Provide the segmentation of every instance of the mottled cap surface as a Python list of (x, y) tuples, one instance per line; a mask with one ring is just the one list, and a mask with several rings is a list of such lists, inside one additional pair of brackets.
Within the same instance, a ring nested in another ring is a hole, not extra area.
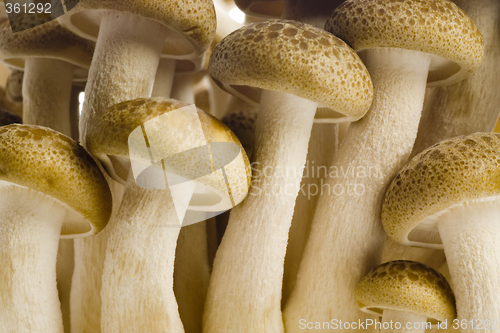
[(68, 236), (79, 236), (95, 234), (105, 227), (111, 214), (112, 201), (111, 194), (106, 181), (92, 157), (80, 146), (73, 140), (48, 128), (32, 125), (16, 125), (5, 126), (0, 128), (0, 180), (32, 189), (58, 200), (67, 206), (68, 211), (63, 224), (61, 234)]
[(96, 40), (99, 32), (99, 27), (103, 13), (110, 11), (116, 11), (129, 13), (158, 22), (171, 30), (163, 49), (163, 55), (180, 56), (199, 56), (208, 49), (215, 36), (216, 24), (215, 9), (212, 0), (178, 0), (174, 1), (162, 0), (79, 0), (78, 4), (68, 13), (58, 18), (61, 24), (77, 34), (88, 39)]
[(30, 57), (59, 59), (70, 63), (82, 68), (89, 68), (92, 60), (95, 44), (76, 35), (64, 28), (55, 20), (39, 25), (51, 15), (42, 13), (34, 15), (14, 14), (10, 21), (17, 21), (26, 26), (26, 30), (13, 33), (8, 20), (0, 22), (0, 58), (9, 66), (18, 69), (24, 69), (25, 59)]
[[(209, 68), (210, 75), (220, 87), (233, 94), (254, 104), (259, 102), (261, 89), (285, 92), (313, 101), (344, 115), (344, 120), (351, 121), (361, 118), (369, 109), (373, 96), (373, 89), (368, 72), (360, 59), (350, 47), (339, 39), (325, 31), (296, 21), (280, 20), (269, 20), (262, 22), (255, 22), (235, 31), (222, 40), (215, 48), (210, 59)], [(332, 118), (339, 116), (332, 114)]]
[(430, 322), (452, 320), (456, 318), (455, 298), (449, 284), (442, 275), (426, 265), (417, 262), (407, 261), (392, 261), (380, 265), (371, 271), (357, 284), (355, 295), (360, 310), (380, 316), (385, 309), (399, 310), (427, 316)]
[[(120, 174), (117, 161), (125, 168), (130, 167), (130, 161), (146, 164), (163, 163), (164, 170), (191, 180), (196, 180), (222, 196), (227, 194), (226, 183), (231, 187), (230, 195), (237, 204), (245, 197), (250, 185), (251, 171), (248, 158), (237, 137), (221, 122), (214, 117), (198, 109), (194, 106), (171, 99), (161, 98), (150, 98), (127, 101), (107, 108), (100, 117), (92, 120), (87, 134), (89, 151), (100, 160), (110, 175), (118, 181), (123, 182), (127, 179), (129, 170)], [(131, 141), (132, 134), (137, 132), (140, 127), (140, 139), (147, 137), (149, 150), (140, 146), (142, 140)], [(208, 166), (203, 158), (205, 151), (209, 154)], [(223, 166), (225, 177), (220, 171)]]
[(473, 201), (485, 199), (500, 195), (500, 134), (490, 133), (476, 133), (471, 135), (445, 140), (431, 147), (417, 155), (397, 174), (387, 191), (382, 209), (382, 222), (387, 234), (397, 242), (407, 245), (438, 248), (443, 248), (437, 225), (437, 220), (432, 217), (454, 206)]
[(473, 21), (458, 7), (452, 1), (444, 0), (347, 0), (333, 12), (332, 17), (327, 21), (325, 29), (347, 42), (357, 52), (374, 48), (398, 48), (423, 52), (433, 55), (428, 78), (428, 86), (451, 84), (466, 77), (478, 67), (482, 61), (484, 44), (482, 36)]

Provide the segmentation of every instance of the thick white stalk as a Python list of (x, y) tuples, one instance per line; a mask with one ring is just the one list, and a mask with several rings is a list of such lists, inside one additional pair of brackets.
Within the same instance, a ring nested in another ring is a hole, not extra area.
[(9, 190), (2, 188), (4, 192), (0, 201), (0, 210), (2, 214), (0, 221), (0, 283), (0, 320), (2, 332), (63, 333), (63, 328), (61, 312), (56, 285), (56, 260), (59, 237), (66, 210), (52, 200), (25, 189), (13, 189)]
[(62, 60), (45, 58), (27, 58), (25, 64), (25, 71), (23, 85), (23, 123), (28, 124), (32, 124), (49, 127), (66, 135), (71, 137), (70, 114), (69, 110), (70, 106), (71, 90), (73, 78), (74, 65)]
[(351, 124), (330, 169), (330, 174), (318, 200), (310, 234), (299, 269), (296, 286), (283, 312), (287, 332), (299, 332), (299, 320), (304, 318), (309, 321), (320, 322), (333, 320), (352, 321), (371, 317), (359, 311), (354, 295), (356, 283), (379, 263), (385, 236), (380, 219), (380, 211), (385, 189), (398, 171), (405, 164), (410, 153), (416, 136), (420, 114), (422, 109), (430, 58), (423, 54), (400, 50), (378, 49), (361, 56), (371, 76), (374, 87), (374, 101), (368, 113), (360, 120)]
[(295, 200), (298, 193), (307, 153), (307, 148), (317, 104), (313, 102), (285, 93), (265, 91), (262, 95), (260, 109), (256, 127), (256, 139), (254, 148), (253, 179), (252, 186), (246, 199), (231, 211), (228, 226), (216, 256), (205, 307), (204, 322), (204, 333), (263, 332), (272, 333), (284, 331), (281, 310), (281, 297), (284, 259)]
[(80, 142), (86, 147), (86, 127), (90, 126), (89, 119), (98, 118), (104, 109), (109, 106), (128, 100), (139, 98), (146, 98), (151, 96), (156, 70), (159, 64), (162, 48), (167, 35), (167, 29), (157, 22), (139, 17), (131, 14), (113, 11), (104, 13), (102, 19), (97, 41), (85, 91), (85, 99), (80, 122)]
[(170, 97), (174, 79), (175, 67), (176, 60), (167, 58), (161, 58), (157, 69), (152, 92), (151, 97)]
[(427, 323), (427, 317), (423, 315), (416, 314), (411, 312), (407, 312), (398, 310), (384, 309), (381, 324), (382, 328), (379, 333), (424, 333), (428, 324)]
[[(131, 172), (114, 227), (109, 236), (102, 281), (102, 333), (119, 332), (165, 332), (180, 333), (184, 332), (173, 288), (173, 276), (175, 251), (181, 223), (184, 216), (178, 216), (169, 191), (144, 189), (136, 185)], [(193, 191), (186, 194), (189, 200)]]
[[(110, 12), (103, 14), (100, 30), (85, 91), (85, 100), (80, 120), (80, 143), (86, 147), (86, 127), (90, 125), (89, 119), (98, 117), (106, 107), (128, 100), (144, 97), (150, 97), (161, 52), (167, 33), (165, 28), (159, 23), (125, 13)], [(105, 230), (95, 236), (75, 241), (75, 272), (73, 276), (71, 296), (71, 328), (73, 333), (86, 332), (100, 332), (102, 272), (105, 258), (107, 239), (113, 227), (121, 197), (120, 193), (123, 189), (123, 185), (117, 183), (106, 176), (113, 195), (113, 213)]]
[[(475, 202), (452, 208), (441, 217), (438, 226), (446, 256), (457, 303), (458, 321), (464, 320), (468, 323), (461, 328), (461, 333), (470, 333), (479, 331), (487, 333), (495, 332), (493, 320), (500, 318), (500, 304), (499, 300), (500, 290), (500, 246), (499, 242), (500, 236), (500, 226), (499, 222), (500, 208), (497, 200), (495, 201)], [(493, 324), (487, 329), (484, 324), (488, 321)]]
[(303, 253), (309, 234), (312, 220), (316, 206), (317, 199), (323, 184), (328, 176), (328, 170), (333, 160), (338, 147), (338, 124), (328, 123), (315, 123), (313, 126), (308, 151), (307, 160), (301, 184), (301, 188), (296, 201), (293, 218), (289, 234), (289, 238), (284, 268), (283, 290), (282, 305), (286, 304), (286, 302), (295, 285), (298, 270)]

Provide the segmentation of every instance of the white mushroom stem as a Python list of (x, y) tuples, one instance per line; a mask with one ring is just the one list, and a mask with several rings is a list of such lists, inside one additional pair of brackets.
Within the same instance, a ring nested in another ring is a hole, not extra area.
[(318, 200), (310, 234), (300, 266), (295, 289), (284, 309), (284, 316), (287, 332), (299, 332), (299, 319), (306, 318), (311, 321), (323, 321), (331, 317), (344, 321), (354, 321), (369, 316), (359, 311), (354, 295), (356, 283), (379, 263), (385, 236), (380, 219), (380, 211), (385, 189), (398, 171), (404, 166), (411, 151), (416, 135), (423, 102), (430, 61), (430, 56), (421, 53), (402, 50), (380, 49), (367, 52), (361, 56), (371, 76), (374, 87), (374, 101), (368, 113), (360, 120), (351, 124), (330, 169), (336, 172), (328, 178)]
[(290, 230), (284, 268), (283, 293), (282, 304), (285, 304), (295, 285), (298, 270), (303, 253), (309, 234), (311, 224), (316, 206), (317, 199), (324, 183), (329, 173), (329, 167), (332, 162), (338, 147), (338, 135), (339, 133), (338, 124), (330, 123), (315, 123), (313, 126), (309, 146), (306, 164), (300, 190), (295, 205), (293, 218)]
[(69, 111), (74, 68), (74, 65), (62, 60), (45, 58), (27, 58), (25, 62), (25, 70), (23, 86), (23, 123), (39, 125), (51, 128), (71, 137), (70, 113)]
[(158, 67), (155, 78), (152, 92), (151, 97), (170, 97), (173, 84), (175, 69), (175, 59), (161, 58)]
[(131, 99), (151, 96), (156, 70), (159, 64), (162, 48), (167, 35), (167, 29), (157, 22), (126, 13), (111, 11), (103, 13), (98, 37), (85, 91), (85, 100), (80, 123), (80, 136), (82, 144), (86, 146), (86, 128), (89, 124), (88, 119), (92, 117), (98, 117), (106, 107)]
[[(177, 241), (186, 210), (180, 211), (174, 206), (170, 192), (166, 189), (160, 190), (145, 189), (136, 185), (131, 171), (126, 187), (122, 203), (113, 229), (109, 237), (103, 274), (102, 299), (102, 332), (165, 332), (180, 333), (184, 332), (173, 290), (173, 275), (175, 252)], [(186, 206), (194, 191), (194, 187), (184, 193)]]
[(253, 180), (251, 189), (246, 199), (231, 212), (227, 229), (216, 256), (205, 307), (204, 324), (204, 333), (255, 332), (284, 332), (281, 310), (281, 296), (284, 259), (295, 200), (298, 193), (307, 153), (307, 147), (317, 106), (317, 103), (285, 93), (264, 91), (261, 98), (261, 107), (256, 127), (256, 139), (254, 149)]
[(56, 285), (56, 258), (60, 233), (66, 210), (53, 199), (49, 199), (31, 190), (29, 194), (26, 188), (12, 186), (8, 189), (2, 186), (3, 193), (0, 202), (1, 219), (0, 220), (0, 320), (3, 332), (47, 332), (62, 333), (63, 329), (61, 312)]
[(380, 333), (424, 333), (428, 325), (427, 322), (427, 316), (405, 311), (396, 310), (388, 309), (384, 309), (382, 318), (381, 327)]
[[(499, 222), (500, 208), (497, 200), (493, 201), (473, 202), (450, 208), (446, 213), (440, 216), (438, 226), (447, 260), (457, 304), (458, 319), (467, 321), (467, 325), (461, 328), (461, 333), (468, 333), (477, 332), (479, 321), (484, 324), (487, 320), (491, 322), (500, 317), (500, 305), (498, 295), (500, 295), (500, 246), (499, 242), (500, 236), (500, 226)], [(482, 327), (481, 331), (488, 333), (495, 332), (493, 324), (488, 328)]]
[[(127, 13), (115, 12), (105, 12), (103, 16), (85, 91), (85, 100), (80, 120), (80, 142), (85, 148), (86, 144), (86, 127), (90, 125), (89, 121), (91, 117), (97, 118), (109, 106), (117, 103), (142, 97), (150, 97), (164, 42), (167, 35), (167, 29), (157, 22), (135, 16)], [(71, 297), (71, 318), (72, 332), (99, 332), (100, 328), (101, 299), (100, 294), (101, 290), (102, 272), (108, 234), (113, 226), (114, 213), (107, 227), (108, 232), (103, 232), (89, 239), (75, 241), (75, 273), (73, 277)], [(106, 177), (113, 194), (114, 205), (119, 201), (119, 186)]]

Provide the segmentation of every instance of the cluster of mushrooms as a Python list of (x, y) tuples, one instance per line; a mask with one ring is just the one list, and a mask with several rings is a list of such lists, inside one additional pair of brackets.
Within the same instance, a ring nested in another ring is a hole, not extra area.
[[(493, 132), (500, 110), (500, 0), (69, 0), (59, 1), (28, 0), (20, 3), (50, 4), (54, 12), (0, 14), (0, 59), (11, 72), (0, 98), (0, 332), (87, 333), (159, 332), (178, 333), (378, 332), (496, 332), (500, 326), (500, 135)], [(238, 23), (230, 17), (238, 9), (245, 13), (245, 23)], [(82, 111), (77, 100), (84, 90)]]

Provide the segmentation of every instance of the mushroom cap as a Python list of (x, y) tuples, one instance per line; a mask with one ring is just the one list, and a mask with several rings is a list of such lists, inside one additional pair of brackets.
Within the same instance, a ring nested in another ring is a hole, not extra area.
[(10, 183), (37, 191), (62, 203), (68, 210), (61, 231), (62, 236), (72, 237), (92, 235), (102, 230), (106, 225), (110, 217), (112, 204), (111, 194), (106, 181), (92, 157), (80, 146), (73, 140), (51, 129), (39, 126), (12, 124), (0, 128), (0, 181), (4, 186)]
[(388, 235), (397, 242), (407, 245), (424, 247), (443, 248), (437, 225), (438, 221), (437, 217), (447, 210), (464, 203), (497, 198), (500, 194), (500, 134), (490, 133), (477, 133), (442, 141), (417, 155), (398, 173), (387, 190), (382, 209), (382, 223)]
[(326, 24), (325, 29), (347, 42), (357, 52), (373, 48), (397, 48), (418, 51), (433, 55), (428, 76), (428, 86), (446, 85), (451, 84), (463, 79), (479, 67), (483, 57), (484, 42), (481, 34), (472, 20), (457, 6), (453, 2), (446, 0), (403, 0), (399, 1), (385, 0), (347, 0), (335, 10)]
[[(131, 169), (138, 184), (143, 171), (152, 165), (158, 165), (168, 174), (181, 177), (186, 180), (195, 180), (200, 187), (195, 192), (203, 203), (191, 201), (189, 209), (203, 211), (217, 211), (222, 205), (228, 209), (242, 201), (246, 195), (250, 186), (251, 172), (249, 161), (237, 137), (222, 123), (214, 117), (198, 109), (194, 106), (171, 99), (161, 98), (129, 100), (107, 108), (99, 119), (93, 119), (88, 132), (88, 150), (101, 161), (111, 177), (124, 184)], [(152, 185), (162, 189), (163, 176), (157, 182)], [(213, 201), (207, 204), (206, 197)], [(232, 202), (230, 207), (225, 206), (228, 202)], [(170, 189), (172, 183), (168, 180)]]
[(216, 83), (224, 90), (253, 104), (259, 103), (261, 89), (285, 92), (310, 100), (335, 111), (330, 113), (330, 118), (336, 118), (340, 121), (354, 121), (360, 119), (369, 109), (373, 96), (373, 87), (367, 70), (358, 56), (347, 44), (325, 31), (296, 21), (282, 20), (269, 20), (252, 23), (237, 30), (224, 38), (213, 50), (209, 64), (209, 73)]
[(442, 275), (426, 265), (417, 262), (400, 260), (383, 263), (368, 273), (356, 286), (355, 295), (358, 305), (362, 311), (381, 316), (384, 309), (399, 310), (419, 314), (428, 317), (431, 323), (436, 323), (437, 320), (442, 321), (456, 319), (455, 299), (451, 288), (446, 280)]
[(59, 22), (64, 26), (75, 33), (87, 39), (97, 41), (102, 13), (108, 11), (116, 11), (129, 13), (158, 22), (171, 30), (164, 45), (163, 54), (179, 59), (197, 57), (207, 50), (215, 36), (216, 24), (215, 9), (212, 0), (180, 0), (176, 1), (160, 0), (79, 0), (78, 4), (68, 13), (58, 18)]
[(26, 58), (44, 58), (57, 59), (68, 62), (76, 66), (74, 75), (76, 80), (86, 79), (95, 47), (95, 43), (84, 39), (64, 28), (55, 20), (47, 21), (52, 15), (44, 13), (33, 15), (24, 15), (24, 13), (11, 14), (10, 22), (24, 27), (14, 34), (7, 19), (0, 23), (0, 58), (9, 67), (20, 70), (24, 68)]

